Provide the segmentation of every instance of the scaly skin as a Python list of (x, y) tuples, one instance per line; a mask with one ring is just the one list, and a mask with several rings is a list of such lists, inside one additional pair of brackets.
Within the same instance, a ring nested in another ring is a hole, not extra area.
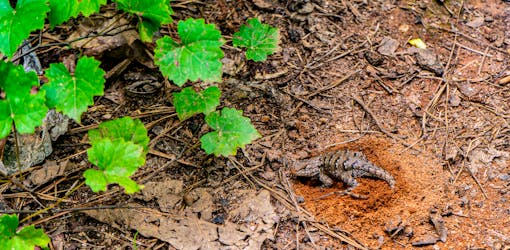
[(362, 153), (346, 150), (335, 151), (327, 152), (321, 155), (297, 162), (296, 167), (297, 171), (295, 176), (304, 177), (318, 177), (325, 187), (330, 187), (333, 183), (333, 179), (340, 180), (348, 186), (348, 190), (352, 190), (359, 184), (355, 178), (364, 177), (368, 177), (380, 179), (386, 181), (393, 190), (396, 181), (393, 176), (385, 170), (376, 166), (368, 160), (366, 158)]

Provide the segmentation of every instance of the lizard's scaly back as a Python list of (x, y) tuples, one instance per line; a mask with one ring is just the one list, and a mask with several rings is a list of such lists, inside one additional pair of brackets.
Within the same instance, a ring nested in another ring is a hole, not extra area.
[(330, 175), (341, 179), (346, 178), (345, 173), (349, 173), (351, 178), (368, 177), (381, 179), (387, 182), (393, 190), (396, 181), (390, 173), (383, 169), (375, 165), (371, 162), (360, 152), (345, 150), (339, 150), (324, 153), (322, 156), (323, 167), (324, 171)]

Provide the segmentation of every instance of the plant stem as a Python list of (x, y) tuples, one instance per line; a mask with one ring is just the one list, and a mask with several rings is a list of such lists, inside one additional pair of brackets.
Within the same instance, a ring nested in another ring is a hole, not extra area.
[(13, 125), (13, 132), (15, 143), (15, 152), (16, 160), (19, 172), (19, 177), (20, 181), (23, 181), (23, 177), (22, 172), (20, 160), (19, 147), (19, 145), (16, 127), (17, 126)]

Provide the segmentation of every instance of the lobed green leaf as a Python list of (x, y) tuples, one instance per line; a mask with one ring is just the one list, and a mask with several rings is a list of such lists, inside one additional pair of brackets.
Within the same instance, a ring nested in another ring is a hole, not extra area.
[(235, 155), (238, 147), (242, 148), (247, 144), (260, 137), (260, 135), (251, 123), (249, 118), (242, 116), (242, 111), (230, 108), (223, 108), (221, 113), (218, 111), (208, 114), (205, 119), (207, 124), (212, 127), (215, 131), (207, 133), (201, 137), (201, 147), (209, 154), (213, 153), (217, 156), (222, 155), (224, 156)]
[(126, 193), (130, 194), (139, 191), (142, 187), (128, 177), (134, 174), (139, 167), (145, 164), (144, 150), (142, 146), (136, 144), (131, 141), (117, 140), (112, 140), (109, 138), (104, 138), (97, 141), (95, 141), (91, 148), (87, 150), (88, 157), (90, 162), (98, 167), (100, 170), (90, 169), (84, 171), (85, 183), (91, 187), (92, 191), (97, 192), (102, 191), (106, 191), (106, 186), (111, 183), (116, 183), (123, 187), (124, 187)]
[(149, 139), (147, 135), (147, 131), (142, 123), (139, 119), (134, 120), (130, 117), (124, 117), (100, 124), (97, 129), (88, 131), (89, 138), (92, 146), (87, 152), (90, 162), (97, 166), (100, 170), (89, 169), (84, 172), (85, 181), (91, 188), (94, 192), (105, 191), (108, 184), (112, 183), (116, 183), (123, 187), (127, 193), (133, 193), (139, 191), (141, 187), (135, 182), (129, 178), (140, 166), (144, 165), (148, 147)]
[(140, 145), (144, 150), (144, 155), (148, 152), (148, 148), (149, 138), (147, 135), (147, 131), (142, 122), (138, 119), (133, 119), (128, 116), (126, 117), (120, 118), (110, 121), (101, 123), (98, 128), (93, 130), (89, 130), (88, 134), (91, 144), (93, 145), (97, 142), (105, 138), (108, 138), (113, 141), (118, 140), (123, 140), (127, 142), (131, 142), (135, 144)]
[(46, 247), (50, 242), (50, 238), (46, 235), (42, 229), (35, 229), (34, 225), (27, 226), (16, 232), (17, 228), (19, 225), (19, 221), (17, 215), (11, 215), (5, 214), (0, 217), (0, 249), (8, 249), (17, 250), (34, 249), (35, 246)]
[(79, 12), (78, 8), (79, 4), (78, 0), (49, 0), (50, 6), (50, 11), (48, 17), (50, 24), (52, 28), (58, 25), (63, 23), (72, 17), (76, 17)]
[(16, 130), (21, 134), (34, 133), (36, 127), (42, 125), (43, 120), (48, 110), (45, 104), (45, 90), (36, 91), (39, 86), (37, 75), (33, 71), (29, 72), (25, 72), (22, 66), (16, 66), (11, 63), (0, 61), (0, 90), (5, 97), (0, 99), (0, 138), (5, 138), (11, 131), (13, 124), (16, 126)]
[(96, 13), (100, 11), (100, 7), (103, 5), (107, 4), (107, 0), (80, 0), (78, 9), (81, 13), (83, 16), (87, 17), (94, 13)]
[(224, 44), (220, 31), (216, 29), (215, 24), (205, 24), (204, 19), (196, 19), (190, 18), (185, 21), (179, 21), (178, 26), (178, 33), (181, 39), (181, 45), (167, 36), (156, 41), (157, 45), (155, 51), (155, 63), (160, 67), (160, 71), (177, 85), (181, 86), (188, 80), (195, 81), (199, 80), (221, 82), (222, 68), (221, 58), (223, 58), (224, 54), (220, 47)]
[(46, 13), (50, 10), (48, 6), (48, 0), (18, 0), (15, 9), (12, 8), (8, 0), (0, 0), (0, 51), (9, 58), (11, 58), (25, 39), (28, 38), (31, 32), (44, 27), (44, 22), (46, 17)]
[(52, 28), (58, 25), (63, 23), (73, 17), (77, 17), (81, 12), (84, 16), (88, 16), (99, 11), (101, 6), (102, 5), (106, 4), (107, 0), (49, 0), (51, 10), (48, 17), (50, 24)]
[(55, 108), (79, 123), (81, 122), (81, 115), (87, 110), (88, 106), (93, 105), (93, 97), (103, 95), (105, 81), (104, 76), (105, 72), (99, 67), (100, 62), (91, 57), (84, 57), (78, 60), (75, 71), (74, 76), (70, 73), (63, 63), (51, 64), (49, 69), (44, 72), (49, 81), (42, 87), (46, 92), (46, 104), (51, 108)]
[(139, 21), (138, 25), (140, 38), (144, 42), (152, 42), (153, 34), (158, 31), (161, 25), (170, 23), (174, 20), (170, 16), (174, 13), (169, 4), (170, 0), (116, 0), (118, 8), (126, 12), (134, 14), (139, 17)]
[(174, 98), (174, 104), (178, 117), (181, 121), (187, 119), (192, 116), (196, 114), (202, 113), (206, 115), (214, 111), (220, 102), (221, 92), (219, 88), (215, 86), (212, 86), (198, 93), (194, 91), (192, 87), (184, 88), (181, 92), (173, 94)]
[(252, 18), (247, 21), (247, 25), (243, 25), (240, 27), (240, 31), (235, 33), (233, 37), (233, 45), (237, 47), (242, 47), (247, 48), (246, 54), (246, 58), (257, 62), (266, 60), (268, 55), (270, 55), (279, 50), (278, 44), (279, 42), (279, 33), (278, 29), (266, 24), (262, 24), (258, 18)]

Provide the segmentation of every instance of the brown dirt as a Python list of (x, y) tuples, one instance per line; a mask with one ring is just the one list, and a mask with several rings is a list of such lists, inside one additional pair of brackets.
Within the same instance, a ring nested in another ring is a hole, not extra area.
[[(441, 215), (448, 233), (446, 241), (428, 245), (422, 249), (507, 249), (510, 244), (510, 160), (510, 84), (499, 81), (510, 74), (510, 3), (498, 0), (480, 1), (382, 1), (332, 1), (328, 0), (294, 1), (221, 1), (172, 1), (177, 20), (202, 17), (220, 27), (223, 35), (230, 37), (247, 18), (255, 16), (280, 29), (282, 51), (261, 63), (247, 62), (238, 50), (225, 46), (225, 56), (231, 63), (220, 86), (222, 93), (222, 105), (242, 109), (263, 136), (230, 159), (207, 156), (198, 146), (200, 136), (208, 131), (201, 116), (181, 122), (173, 115), (172, 94), (179, 89), (163, 79), (146, 54), (136, 58), (126, 71), (153, 75), (166, 84), (164, 90), (150, 96), (130, 96), (124, 91), (128, 81), (121, 77), (108, 79), (105, 94), (84, 116), (82, 125), (73, 124), (70, 132), (54, 144), (55, 152), (48, 158), (59, 163), (69, 160), (64, 174), (47, 183), (28, 186), (45, 198), (36, 202), (31, 195), (7, 183), (2, 184), (0, 202), (13, 209), (35, 211), (53, 204), (80, 181), (83, 170), (90, 167), (83, 152), (87, 148), (85, 126), (125, 115), (138, 116), (149, 126), (152, 154), (133, 178), (144, 184), (169, 181), (182, 183), (182, 192), (175, 193), (165, 202), (124, 195), (119, 188), (112, 187), (109, 192), (95, 194), (84, 186), (60, 203), (59, 208), (25, 222), (45, 229), (52, 239), (54, 249), (131, 249), (135, 238), (139, 249), (173, 249), (177, 247), (153, 235), (137, 235), (133, 227), (102, 223), (80, 212), (84, 208), (100, 211), (138, 202), (140, 215), (149, 210), (165, 218), (187, 216), (214, 229), (227, 227), (238, 235), (242, 227), (242, 238), (228, 246), (211, 237), (215, 246), (226, 248), (248, 244), (247, 229), (269, 227), (274, 239), (260, 237), (264, 249), (353, 249), (316, 225), (316, 221), (335, 232), (345, 234), (370, 248), (393, 249), (413, 249), (412, 244), (438, 234), (431, 221), (431, 210)], [(392, 173), (398, 183), (393, 191), (381, 180), (359, 178), (360, 185), (353, 191), (369, 197), (365, 200), (335, 195), (317, 199), (325, 194), (344, 189), (340, 182), (331, 188), (321, 189), (314, 181), (292, 178), (292, 162), (326, 151), (342, 148), (362, 151), (370, 161)], [(232, 210), (243, 210), (243, 192), (257, 194), (261, 189), (270, 190), (276, 216), (251, 224), (242, 216), (228, 216)], [(421, 38), (443, 66), (445, 75), (431, 73), (420, 61), (407, 42), (411, 38)], [(107, 72), (134, 52), (123, 46), (102, 52), (98, 57)], [(45, 67), (79, 52), (75, 50), (62, 51), (55, 46), (39, 53)], [(79, 27), (71, 22), (50, 32), (43, 39), (43, 44), (65, 39)], [(399, 44), (392, 55), (383, 55), (378, 51), (388, 37)], [(162, 34), (176, 37), (175, 24), (161, 29)], [(192, 210), (205, 195), (208, 202), (202, 209)], [(138, 45), (138, 49), (151, 52), (155, 45)], [(366, 109), (353, 99), (353, 95), (359, 96)], [(199, 189), (202, 197), (188, 198)], [(300, 206), (310, 212), (314, 217), (305, 216)], [(393, 236), (387, 230), (398, 230)], [(279, 221), (271, 227), (273, 218)], [(176, 207), (162, 207), (171, 203)]]

